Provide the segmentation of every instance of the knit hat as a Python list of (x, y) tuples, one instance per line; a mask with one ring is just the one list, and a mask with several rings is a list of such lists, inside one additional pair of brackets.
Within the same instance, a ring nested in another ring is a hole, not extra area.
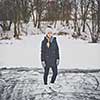
[(53, 32), (52, 28), (47, 28), (45, 33), (48, 34), (49, 32), (53, 33)]

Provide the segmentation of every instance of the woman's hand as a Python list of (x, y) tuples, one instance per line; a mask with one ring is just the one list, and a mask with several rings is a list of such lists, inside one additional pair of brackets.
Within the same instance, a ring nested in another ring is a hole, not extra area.
[(46, 67), (45, 61), (42, 61), (42, 66), (45, 67)]
[(57, 59), (56, 61), (57, 67), (59, 64), (59, 59)]

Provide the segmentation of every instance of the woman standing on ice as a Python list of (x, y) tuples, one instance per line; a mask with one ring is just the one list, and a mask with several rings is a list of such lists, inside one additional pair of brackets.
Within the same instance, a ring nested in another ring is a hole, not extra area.
[(43, 80), (44, 78), (44, 84), (47, 85), (48, 76), (49, 72), (50, 67), (51, 68), (53, 73), (51, 80), (50, 84), (51, 83), (54, 83), (56, 79), (57, 75), (58, 72), (57, 67), (59, 64), (59, 49), (56, 39), (56, 37), (53, 37), (52, 30), (51, 28), (47, 28), (46, 33), (46, 37), (45, 35), (43, 42), (42, 40), (41, 51), (41, 59), (42, 65), (44, 68), (44, 75)]

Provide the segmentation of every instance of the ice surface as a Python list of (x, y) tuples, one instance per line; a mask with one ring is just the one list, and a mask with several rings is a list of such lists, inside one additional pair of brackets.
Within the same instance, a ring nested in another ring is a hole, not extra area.
[[(43, 40), (44, 36), (45, 35), (29, 35), (27, 36), (21, 36), (22, 40), (18, 40), (14, 39), (10, 40), (1, 40), (0, 43), (0, 66), (11, 67), (21, 67), (23, 66), (41, 68), (41, 66), (42, 68), (40, 59), (41, 47), (41, 41)], [(99, 69), (100, 67), (100, 45), (99, 43), (95, 44), (89, 43), (86, 41), (79, 39), (76, 40), (69, 36), (56, 36), (57, 38), (58, 43), (59, 47), (60, 55), (60, 63), (59, 68), (61, 69), (65, 68), (66, 69)]]

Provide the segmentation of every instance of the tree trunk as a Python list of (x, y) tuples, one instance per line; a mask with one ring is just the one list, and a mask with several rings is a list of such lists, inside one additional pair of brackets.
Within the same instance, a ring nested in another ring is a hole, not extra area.
[(12, 22), (11, 20), (8, 26), (8, 31), (10, 31), (12, 23)]
[(16, 38), (19, 38), (20, 32), (20, 22), (17, 23), (17, 24), (18, 36), (17, 34), (18, 37)]
[(97, 0), (98, 4), (98, 7), (97, 16), (98, 28), (98, 33), (100, 33), (100, 0)]
[(98, 39), (99, 38), (95, 35), (94, 34), (92, 31), (92, 30), (87, 22), (86, 24), (89, 29), (91, 38), (91, 42), (93, 43), (97, 43)]
[(39, 14), (38, 17), (38, 26), (36, 27), (40, 28), (41, 22), (41, 14)]
[(33, 23), (34, 27), (38, 26), (37, 25), (37, 19), (35, 19), (35, 16), (33, 11), (32, 11)]
[(83, 30), (81, 31), (85, 32), (85, 26), (86, 20), (84, 18), (83, 23)]
[(17, 26), (15, 21), (14, 23), (14, 36), (16, 39), (17, 35)]
[(74, 21), (74, 30), (76, 33), (77, 29), (77, 7), (76, 0), (75, 1), (75, 8)]
[[(95, 26), (96, 22), (95, 24), (96, 20), (95, 17), (96, 19), (96, 17), (94, 9), (92, 9), (92, 34), (91, 35), (92, 39), (92, 43), (97, 43), (98, 39), (96, 28), (96, 24)], [(95, 5), (93, 1), (92, 3), (92, 7), (96, 6)]]

